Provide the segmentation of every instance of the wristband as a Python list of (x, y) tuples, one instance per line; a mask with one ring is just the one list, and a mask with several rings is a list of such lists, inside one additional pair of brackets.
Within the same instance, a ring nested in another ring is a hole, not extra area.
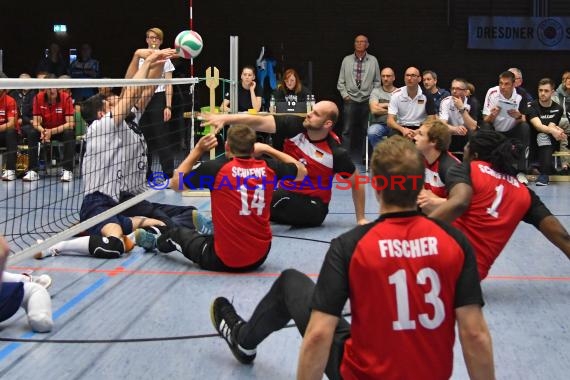
[(165, 106), (165, 110), (166, 109), (172, 110), (171, 106), (167, 106), (169, 105)]

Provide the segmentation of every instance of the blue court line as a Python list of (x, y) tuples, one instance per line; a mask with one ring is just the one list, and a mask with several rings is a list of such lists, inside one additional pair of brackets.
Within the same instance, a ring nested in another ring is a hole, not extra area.
[[(106, 277), (101, 278), (81, 292), (63, 305), (53, 313), (53, 320), (55, 321), (66, 313), (78, 304), (85, 298), (98, 289), (111, 279), (111, 276), (107, 275)], [(23, 344), (22, 342), (12, 342), (2, 349), (0, 351), (0, 362), (4, 360), (9, 355)], [(139, 254), (132, 254), (120, 267), (126, 268), (142, 256)], [(37, 333), (31, 331), (23, 334), (19, 339), (29, 339), (35, 336)]]

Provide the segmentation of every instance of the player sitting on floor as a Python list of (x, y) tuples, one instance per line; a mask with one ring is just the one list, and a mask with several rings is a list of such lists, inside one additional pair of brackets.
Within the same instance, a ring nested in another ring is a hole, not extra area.
[(475, 249), (480, 278), (484, 279), (495, 261), (512, 235), (519, 222), (524, 221), (533, 225), (549, 240), (570, 258), (570, 234), (533, 191), (517, 180), (514, 164), (518, 158), (513, 152), (517, 152), (516, 146), (501, 133), (487, 130), (480, 130), (470, 138), (464, 149), (464, 161), (462, 165), (453, 166), (447, 173), (446, 184), (449, 194), (447, 200), (428, 216), (451, 222), (465, 234)]
[(37, 277), (26, 274), (15, 274), (4, 271), (5, 264), (9, 251), (9, 247), (3, 236), (0, 236), (0, 322), (7, 320), (17, 312), (20, 307), (24, 309), (28, 318), (29, 323), (33, 331), (38, 332), (48, 332), (52, 330), (53, 326), (51, 299), (50, 295), (46, 289), (51, 285), (52, 281), (48, 275), (42, 275)]
[[(126, 161), (130, 158), (129, 147), (123, 145), (128, 139), (133, 122), (139, 120), (154, 91), (154, 86), (125, 87), (121, 96), (108, 111), (107, 101), (102, 95), (96, 95), (81, 103), (81, 115), (89, 125), (86, 135), (86, 146), (82, 169), (86, 194), (83, 200), (80, 212), (80, 222), (85, 221), (118, 205), (122, 185), (121, 178), (125, 164), (136, 164)], [(134, 244), (126, 235), (131, 234), (136, 228), (157, 225), (164, 225), (165, 223), (157, 219), (140, 216), (129, 216), (117, 214), (95, 225), (87, 230), (90, 235), (59, 243), (44, 252), (39, 253), (36, 258), (68, 252), (87, 253), (98, 258), (117, 258), (131, 249)], [(127, 78), (134, 71), (133, 79), (160, 78), (165, 60), (176, 53), (173, 49), (154, 50), (148, 49), (139, 49), (135, 53), (127, 70)], [(145, 58), (144, 64), (137, 69), (139, 58)], [(134, 119), (126, 118), (130, 113), (134, 113)]]
[[(211, 191), (212, 216), (216, 235), (203, 235), (194, 230), (183, 228), (169, 228), (157, 238), (155, 234), (142, 230), (136, 230), (137, 244), (150, 249), (156, 247), (163, 252), (180, 251), (189, 259), (207, 270), (240, 272), (253, 270), (261, 265), (266, 259), (270, 249), (272, 235), (269, 220), (269, 210), (274, 189), (278, 180), (286, 177), (292, 180), (299, 180), (307, 174), (305, 166), (290, 156), (263, 143), (256, 143), (256, 133), (249, 127), (237, 124), (228, 130), (226, 149), (226, 156), (196, 165), (201, 156), (217, 145), (217, 138), (212, 134), (204, 136), (177, 169), (170, 185), (176, 190), (182, 190), (184, 186), (196, 189), (208, 187)], [(269, 155), (277, 160), (267, 160), (257, 159), (251, 156), (262, 154)]]

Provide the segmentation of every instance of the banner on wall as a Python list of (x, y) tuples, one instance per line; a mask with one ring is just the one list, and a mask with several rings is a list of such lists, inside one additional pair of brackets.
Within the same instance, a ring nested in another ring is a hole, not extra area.
[(469, 19), (468, 38), (468, 49), (513, 50), (570, 50), (570, 17), (504, 17), (472, 16)]

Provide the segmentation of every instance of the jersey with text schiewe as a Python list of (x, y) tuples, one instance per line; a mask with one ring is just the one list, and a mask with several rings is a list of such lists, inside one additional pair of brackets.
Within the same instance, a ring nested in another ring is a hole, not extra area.
[(452, 373), (455, 317), (455, 308), (468, 305), (484, 305), (473, 251), (464, 235), (451, 226), (430, 219), (415, 212), (403, 212), (382, 215), (377, 221), (354, 229), (333, 240), (322, 267), (312, 299), (312, 309), (340, 317), (345, 301), (350, 298), (352, 320), (349, 338), (345, 342), (341, 371), (343, 379), (449, 379)]
[(272, 237), (269, 220), (270, 206), (275, 185), (279, 178), (297, 175), (297, 168), (295, 164), (287, 164), (272, 160), (259, 160), (251, 158), (238, 158), (228, 159), (224, 157), (219, 159), (202, 163), (194, 167), (192, 171), (184, 177), (184, 184), (191, 189), (211, 189), (211, 203), (213, 224), (215, 231), (214, 246), (216, 254), (227, 266), (238, 268), (247, 266), (256, 262), (266, 254), (271, 242)]
[(303, 118), (298, 116), (274, 116), (276, 124), (276, 134), (274, 142), (274, 146), (303, 163), (306, 167), (308, 173), (304, 180), (295, 182), (287, 180), (280, 184), (283, 189), (313, 197), (318, 197), (325, 203), (330, 203), (333, 176), (336, 172), (344, 177), (348, 177), (354, 173), (355, 167), (346, 150), (330, 135), (325, 139), (317, 141), (310, 140), (303, 125)]
[(471, 161), (451, 168), (447, 175), (447, 181), (449, 192), (456, 183), (465, 183), (470, 185), (473, 190), (471, 203), (467, 211), (453, 223), (465, 234), (475, 250), (480, 277), (484, 279), (487, 275), (491, 266), (510, 238), (518, 224), (522, 220), (537, 226), (544, 217), (551, 214), (537, 196), (512, 176), (500, 173), (492, 169), (489, 163), (482, 161)]

